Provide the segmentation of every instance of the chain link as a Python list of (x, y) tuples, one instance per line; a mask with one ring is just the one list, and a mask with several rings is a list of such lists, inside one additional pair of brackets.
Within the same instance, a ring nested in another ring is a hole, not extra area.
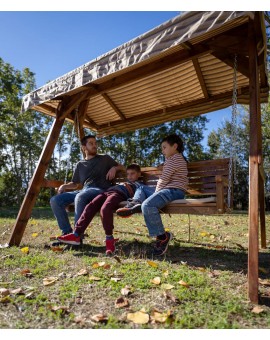
[(236, 137), (237, 115), (237, 56), (235, 53), (234, 63), (233, 86), (232, 107), (231, 128), (231, 140), (230, 151), (229, 172), (228, 194), (227, 200), (228, 202), (228, 208), (232, 208), (231, 196), (232, 192), (232, 187), (233, 183), (237, 185), (236, 172)]

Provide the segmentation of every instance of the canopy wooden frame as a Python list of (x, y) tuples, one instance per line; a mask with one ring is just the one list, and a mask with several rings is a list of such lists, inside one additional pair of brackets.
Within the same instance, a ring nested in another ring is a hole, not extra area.
[[(226, 20), (218, 29), (208, 30), (190, 39), (186, 38), (163, 53), (157, 53), (138, 63), (134, 63), (131, 67), (123, 68), (83, 85), (45, 100), (32, 104), (31, 108), (55, 117), (55, 121), (51, 128), (35, 171), (20, 209), (8, 243), (11, 247), (20, 243), (41, 187), (46, 185), (45, 174), (64, 122), (68, 120), (76, 123), (81, 138), (83, 134), (83, 126), (92, 129), (100, 136), (141, 128), (168, 121), (194, 116), (230, 106), (231, 102), (233, 86), (232, 82), (234, 57), (237, 53), (238, 63), (238, 103), (249, 104), (250, 112), (249, 185), (249, 234), (248, 257), (248, 294), (250, 301), (257, 304), (259, 295), (258, 268), (259, 238), (259, 224), (261, 228), (261, 246), (266, 247), (264, 192), (261, 117), (260, 104), (268, 100), (269, 91), (266, 68), (266, 43), (263, 12), (240, 12), (234, 12), (235, 18), (229, 24)], [(139, 105), (138, 97), (146, 110), (128, 114), (128, 107)], [(184, 75), (185, 68), (191, 78), (189, 95), (185, 97), (185, 84), (187, 80)], [(207, 16), (208, 12), (195, 12), (184, 16), (196, 17)], [(177, 98), (170, 106), (161, 95)], [(227, 13), (222, 12), (210, 12), (216, 19)], [(180, 81), (184, 78), (182, 88), (174, 85), (175, 78)], [(160, 106), (153, 104), (152, 95), (160, 102)], [(220, 83), (214, 83), (212, 79), (221, 76)], [(192, 89), (193, 82), (197, 82), (199, 87)], [(101, 111), (105, 113), (105, 121), (102, 121)], [(172, 86), (162, 86), (162, 78), (164, 83), (168, 83)], [(94, 103), (101, 108), (95, 112)], [(173, 88), (175, 88), (176, 93), (167, 92)], [(73, 118), (76, 111), (79, 119)], [(232, 84), (226, 87), (227, 80)], [(157, 83), (161, 84), (159, 88), (155, 87)], [(213, 66), (209, 67), (209, 59)], [(181, 76), (177, 75), (180, 69)], [(136, 96), (141, 92), (141, 97)]]

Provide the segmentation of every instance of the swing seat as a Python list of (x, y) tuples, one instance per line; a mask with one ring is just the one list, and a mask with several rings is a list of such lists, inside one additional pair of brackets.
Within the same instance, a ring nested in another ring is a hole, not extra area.
[[(230, 210), (227, 205), (229, 177), (229, 165), (230, 161), (229, 157), (224, 159), (206, 160), (202, 161), (190, 162), (188, 164), (188, 174), (189, 184), (185, 199), (175, 200), (166, 205), (162, 210), (163, 213), (174, 214), (200, 214), (205, 215), (226, 213)], [(162, 172), (162, 166), (157, 167), (142, 167), (141, 170), (142, 175), (141, 179), (143, 183), (149, 186), (155, 187), (157, 183), (159, 176)], [(42, 187), (52, 187), (57, 188), (64, 182), (51, 180), (44, 180)], [(117, 173), (114, 184), (120, 184), (126, 181), (126, 173), (122, 171)], [(74, 204), (71, 204), (65, 209), (69, 212), (74, 211)], [(120, 205), (120, 207), (125, 206), (127, 202), (123, 201)], [(231, 203), (232, 201), (232, 189), (231, 191)]]

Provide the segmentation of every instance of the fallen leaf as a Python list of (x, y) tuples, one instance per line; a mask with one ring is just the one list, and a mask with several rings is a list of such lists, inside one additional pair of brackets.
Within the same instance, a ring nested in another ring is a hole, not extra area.
[(132, 313), (128, 313), (127, 316), (127, 320), (130, 321), (131, 321), (136, 324), (146, 324), (148, 323), (150, 318), (149, 316), (150, 315), (146, 313), (141, 311), (137, 311), (139, 312)]
[(156, 285), (159, 285), (161, 282), (161, 278), (160, 277), (156, 277), (152, 279), (151, 278), (150, 282)]
[(255, 306), (251, 311), (252, 313), (259, 314), (265, 311), (262, 307), (258, 306)]
[(108, 318), (106, 314), (99, 313), (101, 314), (97, 314), (91, 317), (91, 321), (92, 320), (96, 322), (107, 322), (108, 320)]
[(128, 307), (129, 305), (129, 301), (125, 298), (122, 297), (118, 298), (115, 302), (115, 308), (119, 308)]
[(178, 283), (183, 286), (187, 288), (191, 287), (189, 285), (189, 284), (182, 280), (181, 279)]
[(101, 279), (100, 277), (93, 276), (89, 276), (89, 280), (96, 281), (102, 280)]
[(43, 279), (43, 284), (44, 286), (48, 286), (53, 284), (59, 279), (56, 277), (47, 277)]
[(158, 264), (152, 261), (147, 261), (148, 265), (150, 265), (152, 267), (157, 268), (158, 266)]
[(129, 295), (133, 292), (132, 291), (130, 286), (125, 286), (125, 287), (121, 289), (121, 294), (125, 296)]
[(92, 268), (96, 269), (94, 268), (104, 267), (106, 263), (104, 262), (95, 262), (92, 266)]
[(22, 275), (28, 277), (32, 277), (33, 275), (29, 269), (24, 269), (19, 273)]
[(27, 299), (31, 299), (34, 295), (34, 292), (29, 292), (29, 293), (25, 295), (26, 300)]
[(121, 280), (121, 278), (119, 277), (111, 277), (111, 281), (117, 282)]
[(162, 275), (165, 277), (168, 277), (169, 273), (169, 271), (168, 270), (164, 270)]
[(11, 294), (16, 295), (20, 295), (24, 294), (23, 290), (20, 286), (20, 288), (14, 289), (11, 291), (10, 292)]
[(82, 269), (75, 275), (78, 276), (88, 275), (88, 271), (86, 269)]
[(174, 286), (170, 284), (165, 283), (164, 282), (161, 286), (162, 289), (169, 290), (173, 288), (174, 288)]
[(10, 294), (10, 290), (5, 288), (0, 288), (0, 297), (4, 297), (9, 295)]
[(24, 247), (20, 249), (22, 253), (27, 254), (29, 253), (29, 247)]
[(69, 313), (69, 311), (68, 307), (64, 306), (50, 306), (49, 308), (50, 310), (55, 312), (59, 311), (62, 313), (60, 314), (65, 314)]
[(166, 311), (162, 313), (157, 311), (153, 311), (151, 314), (151, 320), (155, 320), (153, 321), (160, 323), (165, 323), (167, 320), (169, 316)]
[(38, 236), (38, 233), (32, 233), (32, 237), (34, 237), (34, 238)]
[(51, 249), (52, 251), (57, 252), (63, 252), (64, 251), (64, 247), (58, 246), (52, 246)]
[(202, 232), (198, 234), (203, 237), (210, 236), (210, 233), (206, 232)]

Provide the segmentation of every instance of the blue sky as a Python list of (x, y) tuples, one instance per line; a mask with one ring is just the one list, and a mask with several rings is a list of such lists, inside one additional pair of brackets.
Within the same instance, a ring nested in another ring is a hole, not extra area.
[[(26, 67), (35, 73), (36, 85), (39, 87), (56, 78), (124, 43), (168, 20), (179, 14), (181, 11), (158, 10), (155, 4), (155, 11), (149, 11), (145, 5), (146, 11), (137, 10), (113, 11), (107, 5), (108, 11), (98, 9), (93, 11), (79, 6), (74, 10), (66, 9), (70, 7), (65, 6), (65, 12), (57, 10), (58, 7), (50, 7), (56, 11), (51, 11), (49, 6), (46, 10), (41, 10), (35, 6), (27, 7), (30, 1), (25, 0), (22, 12), (21, 6), (9, 8), (9, 6), (4, 7), (2, 2), (0, 6), (0, 56), (5, 62), (9, 63), (16, 69), (21, 70)], [(213, 128), (217, 128), (225, 118), (230, 118), (230, 108), (207, 114), (210, 122), (207, 126), (206, 136)], [(172, 8), (182, 7), (174, 5)], [(7, 4), (15, 2), (11, 0)], [(47, 0), (48, 5), (51, 0)], [(54, 2), (59, 4), (59, 0)]]

